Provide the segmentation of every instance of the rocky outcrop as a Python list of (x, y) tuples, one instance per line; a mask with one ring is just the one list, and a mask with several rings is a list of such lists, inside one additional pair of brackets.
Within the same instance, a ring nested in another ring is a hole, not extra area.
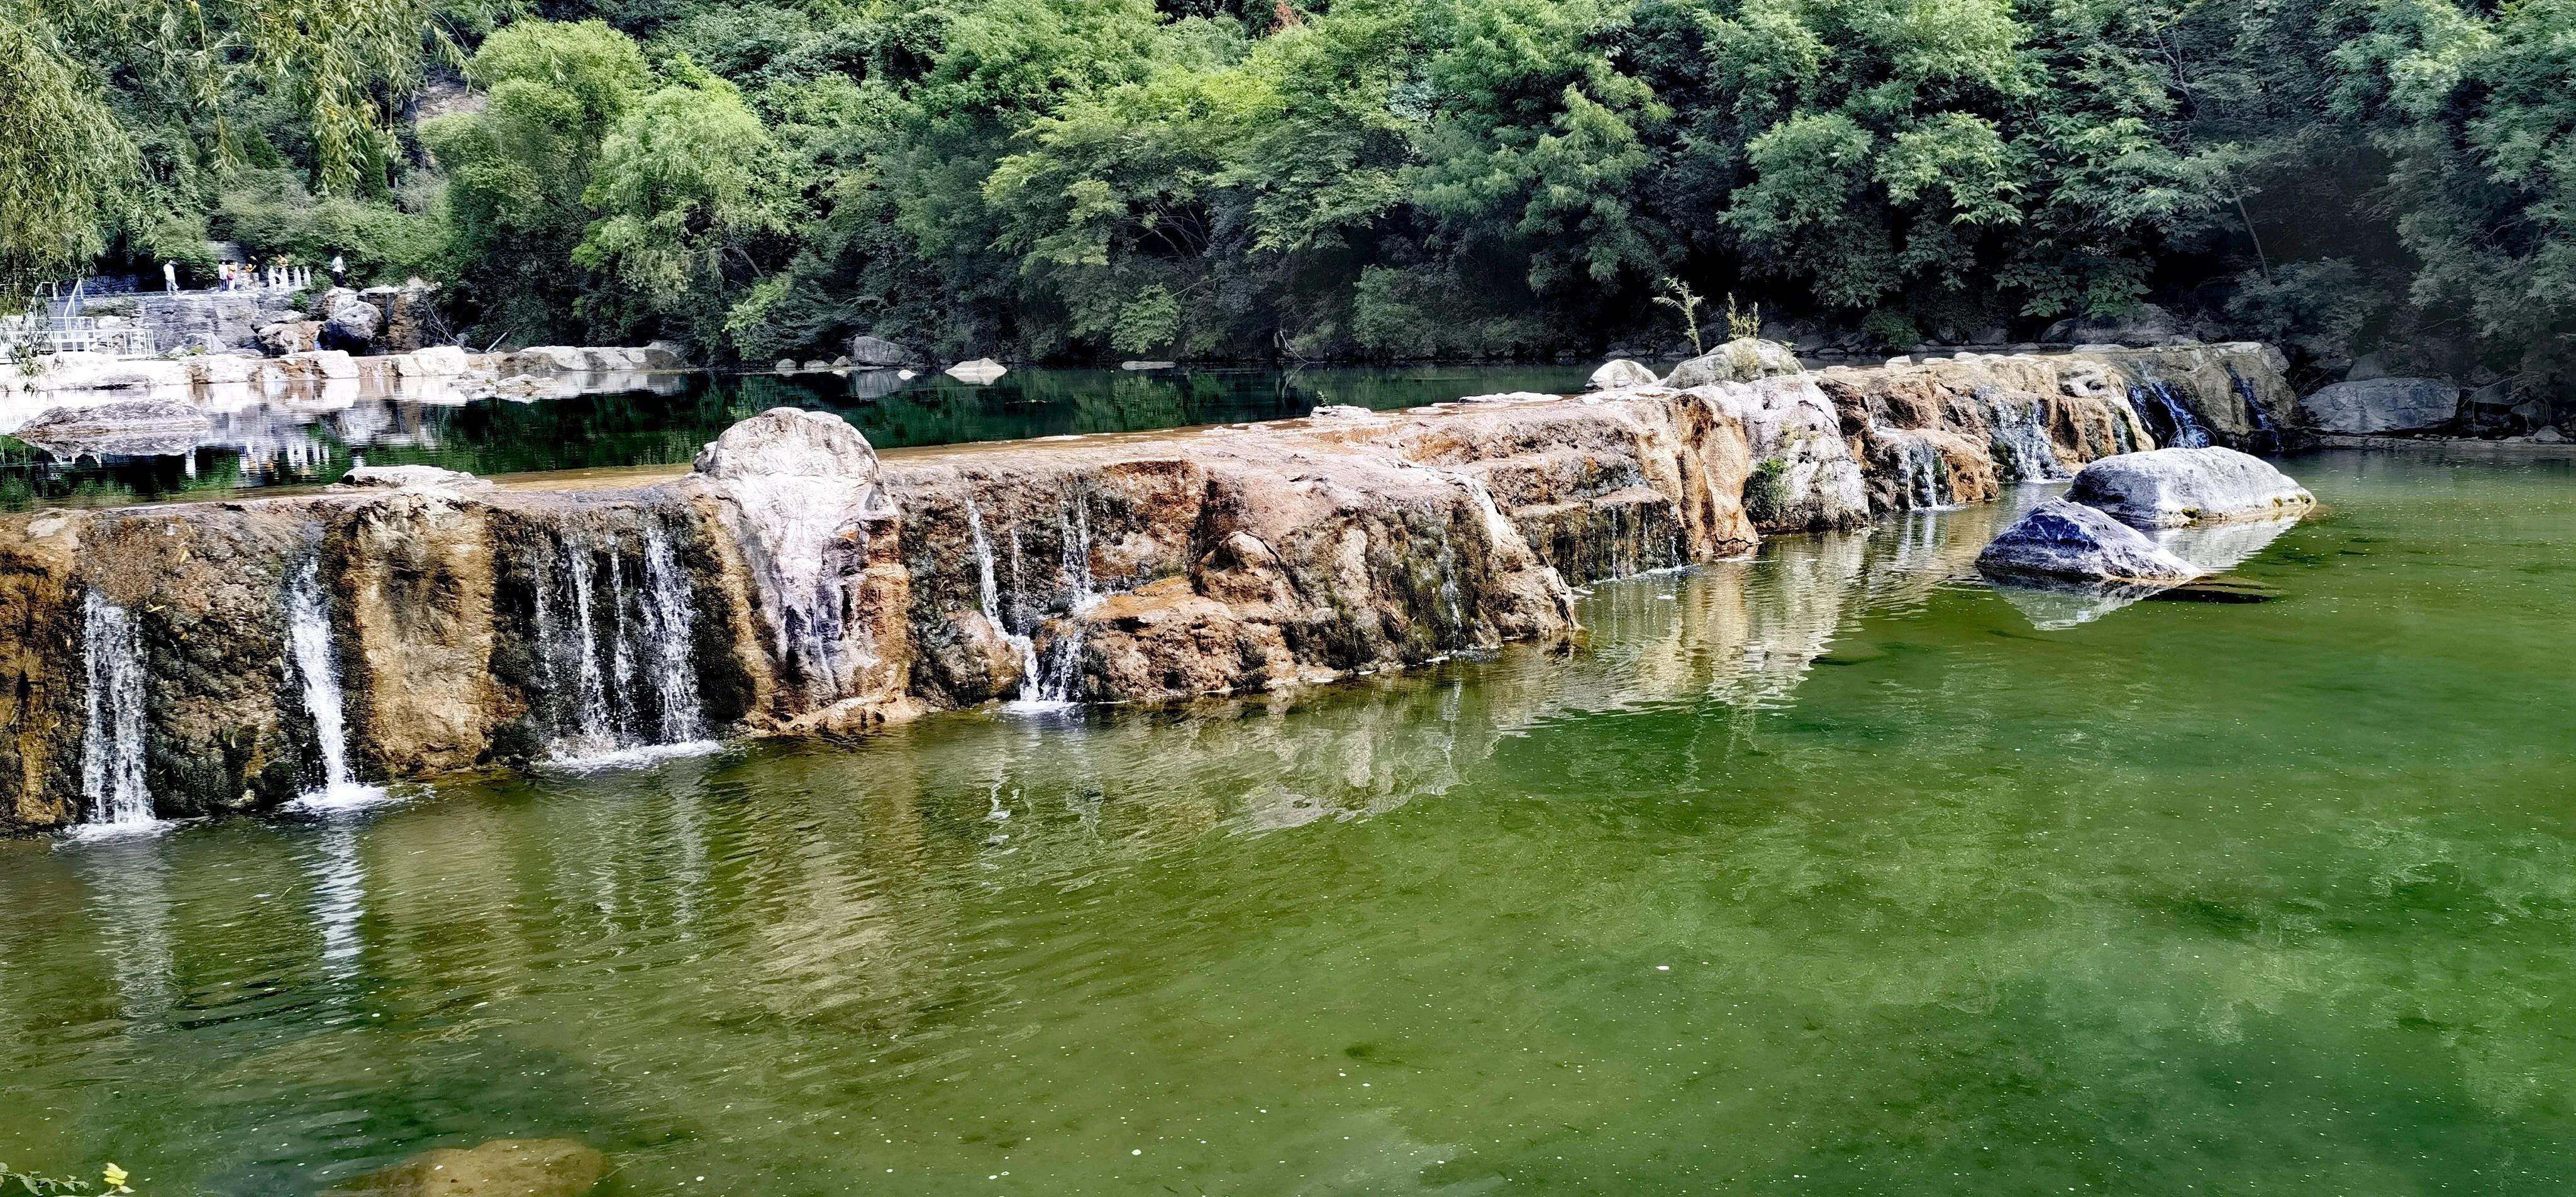
[(1797, 373), (1802, 369), (1793, 348), (1778, 342), (1746, 337), (1727, 342), (1711, 352), (1682, 362), (1663, 381), (1664, 385), (1684, 389), (1724, 382), (1749, 382), (1764, 378)]
[(900, 367), (918, 364), (924, 360), (923, 356), (905, 346), (870, 335), (860, 334), (849, 341), (847, 357), (851, 365), (871, 368)]
[(1987, 545), (1975, 562), (1980, 571), (2005, 578), (2088, 584), (2137, 585), (2175, 584), (2195, 579), (2203, 572), (2186, 560), (2168, 552), (2140, 532), (2094, 508), (2062, 500), (2049, 500), (2037, 506)]
[[(1270, 688), (1414, 665), (1447, 654), (1573, 636), (1570, 584), (1747, 554), (1767, 532), (1854, 527), (1875, 507), (1907, 506), (1886, 479), (1901, 452), (1937, 455), (1949, 503), (1992, 494), (2001, 481), (2151, 445), (2125, 407), (2122, 363), (2080, 355), (1965, 360), (1560, 397), (1528, 394), (1393, 413), (1334, 408), (1311, 419), (1198, 431), (916, 451), (883, 459), (836, 417), (782, 409), (743, 422), (706, 449), (689, 475), (646, 486), (539, 489), (403, 467), (367, 470), (326, 493), (0, 519), (0, 819), (15, 827), (54, 826), (111, 811), (125, 795), (163, 816), (262, 807), (314, 786), (324, 770), (321, 727), (344, 727), (347, 766), (360, 782), (551, 759), (612, 759), (725, 736), (851, 730), (985, 700), (1150, 702)], [(328, 666), (290, 645), (331, 644)]]
[(325, 294), (313, 307), (322, 314), (321, 343), (328, 348), (354, 353), (367, 353), (373, 347), (385, 322), (385, 314), (378, 306), (361, 298), (357, 292), (344, 289), (335, 289)]
[(2085, 316), (2058, 321), (2047, 328), (2042, 336), (2042, 341), (2059, 344), (2105, 344), (2125, 346), (2162, 346), (2187, 339), (2187, 329), (2181, 320), (2171, 312), (2155, 304), (2141, 303), (2129, 311), (2109, 316)]
[(332, 1194), (371, 1194), (377, 1197), (579, 1197), (592, 1191), (611, 1171), (607, 1155), (574, 1139), (539, 1140), (494, 1140), (469, 1148), (440, 1148), (427, 1151), (399, 1164), (346, 1181), (327, 1191)]
[(192, 406), (159, 399), (131, 399), (84, 407), (57, 407), (46, 410), (19, 427), (12, 436), (62, 457), (160, 453), (175, 443), (184, 451), (212, 426), (208, 415)]
[(2231, 449), (2212, 447), (2164, 449), (2109, 458), (2090, 464), (2078, 473), (2066, 497), (2071, 501), (2098, 509), (2136, 528), (2170, 528), (2201, 522), (2303, 514), (2316, 503), (2311, 494), (2268, 462)]
[(2451, 423), (2459, 413), (2460, 391), (2454, 384), (2434, 378), (2376, 377), (2332, 384), (2299, 399), (2299, 410), (2307, 425), (2320, 433), (2358, 435), (2431, 430)]

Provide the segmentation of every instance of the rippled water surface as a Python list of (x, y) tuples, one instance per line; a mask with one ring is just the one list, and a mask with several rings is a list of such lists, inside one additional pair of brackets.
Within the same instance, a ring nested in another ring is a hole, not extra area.
[(0, 843), (0, 1157), (69, 1171), (114, 1158), (156, 1193), (305, 1193), (433, 1146), (570, 1135), (612, 1153), (615, 1193), (2561, 1193), (2576, 1158), (2576, 667), (2576, 471), (2567, 462), (2475, 464), (2343, 453), (2290, 463), (2336, 512), (2274, 540), (2240, 570), (2284, 596), (2256, 605), (2147, 601), (2056, 632), (1957, 571), (1994, 527), (1995, 508), (1921, 516), (1858, 536), (1776, 539), (1757, 560), (1603, 586), (1584, 603), (1591, 643), (1569, 657), (1525, 650), (1285, 701), (1036, 719), (969, 712), (844, 745), (762, 746), (625, 773), (447, 786), (374, 810), (192, 825), (152, 840)]

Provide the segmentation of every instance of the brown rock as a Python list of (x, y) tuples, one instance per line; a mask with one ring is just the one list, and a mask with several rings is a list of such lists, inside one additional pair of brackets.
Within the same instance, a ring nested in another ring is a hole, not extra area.
[(489, 1141), (469, 1149), (444, 1148), (427, 1151), (404, 1163), (336, 1185), (331, 1192), (379, 1194), (388, 1197), (578, 1197), (591, 1191), (611, 1169), (607, 1155), (572, 1139), (504, 1140)]

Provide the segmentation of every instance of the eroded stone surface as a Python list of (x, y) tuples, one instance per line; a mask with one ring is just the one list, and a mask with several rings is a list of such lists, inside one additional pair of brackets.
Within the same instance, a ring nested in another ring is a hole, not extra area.
[(2098, 509), (2124, 522), (2140, 528), (2169, 528), (2198, 522), (2303, 513), (2314, 505), (2314, 498), (2293, 480), (2264, 460), (2223, 447), (2163, 449), (2108, 458), (2087, 465), (2075, 478), (2067, 499)]
[(489, 1141), (469, 1149), (444, 1148), (427, 1151), (401, 1164), (342, 1183), (330, 1192), (374, 1194), (384, 1197), (579, 1197), (592, 1191), (610, 1170), (606, 1154), (572, 1139), (508, 1140)]

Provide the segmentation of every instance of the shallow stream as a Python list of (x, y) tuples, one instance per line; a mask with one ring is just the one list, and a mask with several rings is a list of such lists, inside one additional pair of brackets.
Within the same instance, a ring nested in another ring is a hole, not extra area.
[(2007, 509), (1921, 513), (1860, 535), (1776, 538), (1753, 560), (1599, 586), (1582, 604), (1590, 643), (1568, 656), (1526, 649), (1305, 695), (1168, 710), (946, 715), (845, 745), (761, 744), (632, 771), (443, 785), (363, 809), (187, 825), (151, 839), (0, 842), (0, 1161), (69, 1172), (116, 1160), (150, 1193), (307, 1193), (435, 1146), (568, 1135), (612, 1154), (614, 1193), (2560, 1193), (2576, 1161), (2576, 849), (2576, 464), (2331, 453), (2286, 462), (2334, 513), (2286, 532), (2236, 571), (2281, 595), (2260, 604), (2147, 601), (2054, 631), (1961, 571)]

